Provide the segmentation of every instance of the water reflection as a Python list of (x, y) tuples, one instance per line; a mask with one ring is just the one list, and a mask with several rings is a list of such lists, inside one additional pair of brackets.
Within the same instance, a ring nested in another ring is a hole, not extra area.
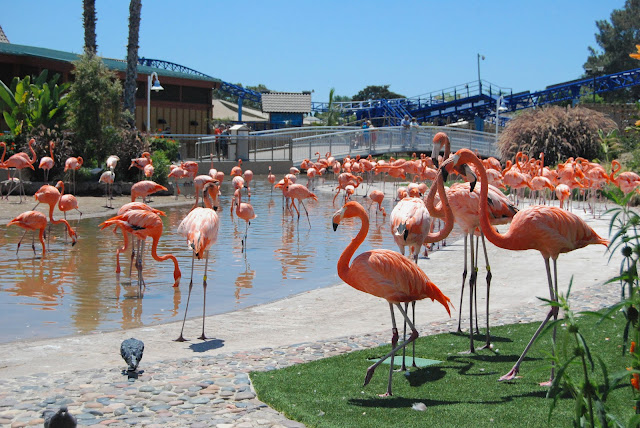
[[(158, 247), (158, 255), (172, 253), (177, 257), (183, 275), (181, 288), (173, 288), (173, 263), (156, 262), (148, 253), (142, 260), (146, 287), (138, 288), (135, 267), (130, 275), (130, 252), (121, 253), (121, 276), (116, 275), (116, 249), (122, 246), (122, 235), (109, 229), (100, 230), (98, 226), (106, 218), (84, 219), (77, 224), (78, 244), (73, 247), (64, 241), (62, 228), (54, 227), (45, 257), (34, 256), (30, 246), (24, 245), (17, 256), (14, 250), (23, 230), (8, 227), (0, 236), (0, 256), (6, 261), (0, 267), (0, 299), (1, 317), (11, 328), (0, 330), (0, 342), (29, 338), (50, 337), (136, 327), (162, 322), (179, 321), (183, 316), (191, 264), (191, 253), (184, 238), (176, 233), (177, 226), (191, 206), (164, 209), (168, 215), (163, 218), (164, 232)], [(337, 208), (330, 203), (334, 193), (316, 192), (320, 201), (305, 201), (310, 218), (308, 223), (303, 210), (299, 219), (282, 210), (282, 192), (273, 191), (265, 177), (256, 177), (252, 183), (251, 202), (258, 216), (250, 223), (247, 252), (241, 253), (245, 222), (229, 215), (231, 182), (222, 183), (219, 241), (211, 247), (208, 267), (207, 314), (220, 313), (283, 298), (289, 295), (337, 283), (336, 263), (340, 253), (357, 231), (360, 225), (352, 220), (337, 232), (333, 232), (330, 218)], [(380, 215), (376, 221), (373, 216), (370, 234), (362, 249), (395, 247), (387, 230), (389, 222)], [(202, 302), (202, 279), (205, 264), (196, 262), (191, 302)]]

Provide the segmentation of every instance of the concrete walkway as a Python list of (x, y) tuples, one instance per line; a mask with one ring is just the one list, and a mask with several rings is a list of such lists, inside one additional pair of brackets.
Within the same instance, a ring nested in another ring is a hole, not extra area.
[[(180, 323), (159, 325), (124, 331), (0, 345), (0, 424), (15, 427), (41, 424), (40, 413), (46, 408), (56, 409), (64, 404), (87, 425), (131, 426), (212, 426), (231, 427), (298, 426), (255, 399), (247, 373), (253, 370), (267, 370), (386, 343), (390, 337), (389, 306), (382, 300), (360, 292), (342, 283), (275, 302), (206, 318), (210, 332), (217, 332), (214, 338), (204, 342), (195, 339), (201, 329), (200, 318), (187, 321), (184, 334), (192, 341), (181, 343), (171, 341), (179, 334)], [(493, 280), (491, 290), (491, 325), (543, 319), (547, 309), (536, 297), (549, 297), (543, 260), (537, 251), (510, 252), (488, 244)], [(606, 247), (593, 245), (559, 257), (558, 280), (563, 293), (573, 276), (572, 305), (575, 310), (601, 308), (619, 301), (619, 286), (602, 284), (617, 275), (621, 256), (615, 255), (610, 262)], [(421, 335), (455, 331), (461, 279), (463, 243), (460, 239), (418, 261), (419, 265), (457, 307), (450, 319), (441, 305), (430, 301), (418, 302), (416, 317)], [(137, 381), (131, 382), (120, 372), (125, 366), (119, 354), (120, 343), (129, 336), (145, 341), (145, 352), (140, 368), (145, 371)], [(594, 219), (577, 210), (602, 237), (608, 237), (608, 218)], [(484, 267), (479, 271), (479, 307), (484, 308)], [(484, 323), (484, 310), (480, 310), (481, 327)], [(467, 328), (468, 320), (463, 317), (463, 329)]]

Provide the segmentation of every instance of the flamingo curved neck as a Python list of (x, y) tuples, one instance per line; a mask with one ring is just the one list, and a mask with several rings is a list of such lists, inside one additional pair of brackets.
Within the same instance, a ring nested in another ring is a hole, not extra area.
[(171, 254), (167, 254), (162, 256), (157, 255), (157, 250), (159, 239), (159, 235), (155, 236), (152, 236), (152, 247), (151, 252), (152, 256), (155, 260), (160, 262), (168, 260), (172, 260), (174, 265), (174, 278), (177, 282), (181, 275), (179, 267), (178, 262), (175, 256)]
[[(444, 179), (441, 171), (439, 171), (436, 180), (432, 187), (436, 186), (442, 202), (441, 201), (442, 206), (441, 211), (444, 211), (444, 218), (445, 226), (437, 233), (429, 232), (424, 242), (430, 243), (433, 242), (437, 242), (444, 239), (449, 235), (453, 228), (454, 221), (453, 217), (453, 213), (450, 207), (444, 186)], [(430, 190), (429, 195), (436, 192)], [(433, 203), (433, 195), (432, 197), (432, 205)]]
[(338, 275), (343, 281), (347, 282), (348, 276), (350, 269), (349, 263), (355, 252), (367, 236), (369, 227), (369, 220), (363, 208), (358, 208), (358, 212), (357, 217), (361, 218), (361, 227), (359, 231), (342, 253), (338, 261), (337, 267)]

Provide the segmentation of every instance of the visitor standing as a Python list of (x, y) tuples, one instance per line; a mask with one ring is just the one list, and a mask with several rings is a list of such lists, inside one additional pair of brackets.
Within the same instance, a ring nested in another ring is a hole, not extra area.
[(408, 144), (408, 139), (410, 127), (410, 123), (409, 116), (405, 115), (403, 120), (402, 120), (400, 124), (402, 127), (402, 145), (405, 149)]
[(375, 128), (372, 123), (371, 120), (368, 120), (367, 122), (371, 138), (371, 150), (375, 150), (375, 148), (377, 137), (377, 133), (375, 130)]
[(416, 139), (419, 128), (419, 126), (415, 117), (413, 119), (412, 117), (410, 124), (411, 140), (411, 144), (412, 148), (415, 148), (416, 143)]
[(369, 128), (368, 121), (364, 120), (361, 127), (363, 131), (364, 144), (366, 148), (367, 147), (369, 146)]

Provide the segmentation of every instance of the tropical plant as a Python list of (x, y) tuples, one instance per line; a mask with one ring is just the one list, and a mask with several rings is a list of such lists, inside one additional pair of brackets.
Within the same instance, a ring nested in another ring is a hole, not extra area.
[(51, 80), (47, 82), (48, 71), (44, 70), (32, 81), (31, 76), (27, 76), (22, 79), (14, 76), (9, 88), (0, 80), (0, 107), (3, 112), (3, 116), (12, 134), (22, 140), (26, 140), (26, 136), (39, 126), (52, 127), (62, 124), (67, 103), (69, 83), (57, 84), (60, 75), (54, 75)]
[(124, 124), (124, 117), (121, 105), (122, 86), (115, 73), (109, 70), (98, 56), (83, 54), (78, 61), (74, 62), (75, 68), (73, 72), (75, 78), (69, 94), (68, 113), (68, 126), (73, 132), (73, 143), (75, 156), (82, 156), (88, 164), (90, 159), (102, 160), (105, 156), (110, 154), (111, 149), (106, 138), (106, 134), (112, 134), (114, 128), (121, 128)]
[(329, 94), (328, 108), (326, 122), (327, 126), (334, 126), (336, 121), (336, 117), (338, 113), (336, 109), (335, 108), (334, 102), (335, 88), (331, 88)]
[(513, 159), (519, 150), (531, 156), (536, 156), (541, 152), (545, 152), (545, 162), (551, 166), (570, 157), (582, 157), (588, 159), (593, 159), (599, 157), (601, 153), (600, 141), (598, 131), (607, 133), (616, 128), (615, 122), (607, 117), (602, 113), (582, 107), (568, 108), (551, 106), (538, 109), (529, 109), (508, 122), (505, 130), (500, 134), (498, 145), (502, 159)]

